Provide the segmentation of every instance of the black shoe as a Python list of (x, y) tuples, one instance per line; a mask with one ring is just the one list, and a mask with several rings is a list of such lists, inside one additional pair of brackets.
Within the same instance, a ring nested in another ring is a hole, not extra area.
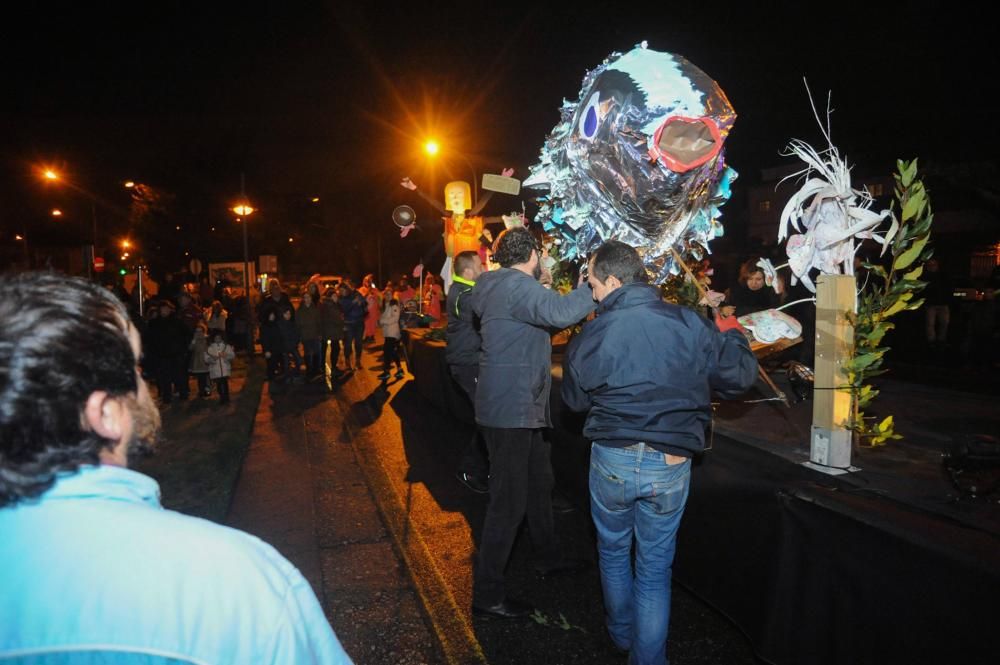
[(456, 478), (471, 491), (481, 494), (485, 494), (489, 491), (487, 483), (477, 477), (461, 471), (456, 474)]
[(473, 604), (472, 611), (474, 616), (489, 618), (510, 619), (523, 618), (531, 615), (534, 611), (534, 607), (527, 603), (511, 599), (507, 599), (495, 605), (487, 607), (483, 607)]
[(585, 571), (590, 569), (592, 564), (589, 561), (581, 559), (568, 559), (557, 564), (546, 568), (535, 568), (536, 574), (543, 579), (574, 574)]
[(551, 503), (553, 512), (555, 513), (564, 514), (574, 512), (575, 508), (565, 497), (558, 493), (553, 494)]

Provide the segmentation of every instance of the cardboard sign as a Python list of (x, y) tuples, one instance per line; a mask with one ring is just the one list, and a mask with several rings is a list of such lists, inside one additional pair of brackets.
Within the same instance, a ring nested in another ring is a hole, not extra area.
[(481, 183), (482, 189), (512, 195), (519, 195), (521, 183), (518, 179), (493, 174), (483, 174)]

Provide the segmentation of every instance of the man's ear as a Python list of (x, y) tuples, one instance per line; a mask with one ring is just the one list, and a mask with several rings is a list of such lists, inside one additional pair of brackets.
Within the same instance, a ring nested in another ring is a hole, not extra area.
[(122, 438), (127, 427), (127, 411), (121, 400), (110, 396), (105, 391), (95, 391), (88, 398), (85, 404), (83, 416), (86, 424), (91, 430), (104, 438), (117, 442)]

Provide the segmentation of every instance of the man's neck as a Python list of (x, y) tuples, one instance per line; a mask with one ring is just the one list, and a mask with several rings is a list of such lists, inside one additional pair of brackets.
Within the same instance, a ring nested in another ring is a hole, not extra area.
[(529, 263), (521, 263), (519, 264), (515, 264), (510, 266), (511, 269), (517, 270), (533, 278), (534, 278), (533, 271)]

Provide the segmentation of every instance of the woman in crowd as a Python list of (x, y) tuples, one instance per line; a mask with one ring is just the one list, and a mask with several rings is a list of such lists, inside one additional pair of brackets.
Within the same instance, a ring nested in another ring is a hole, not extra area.
[(756, 265), (756, 259), (751, 259), (741, 265), (738, 283), (729, 293), (724, 304), (721, 308), (721, 313), (724, 318), (733, 315), (738, 317), (753, 312), (765, 310), (777, 307), (780, 303), (784, 289), (780, 277), (776, 277), (777, 281), (776, 289), (766, 285), (765, 274), (762, 268)]

